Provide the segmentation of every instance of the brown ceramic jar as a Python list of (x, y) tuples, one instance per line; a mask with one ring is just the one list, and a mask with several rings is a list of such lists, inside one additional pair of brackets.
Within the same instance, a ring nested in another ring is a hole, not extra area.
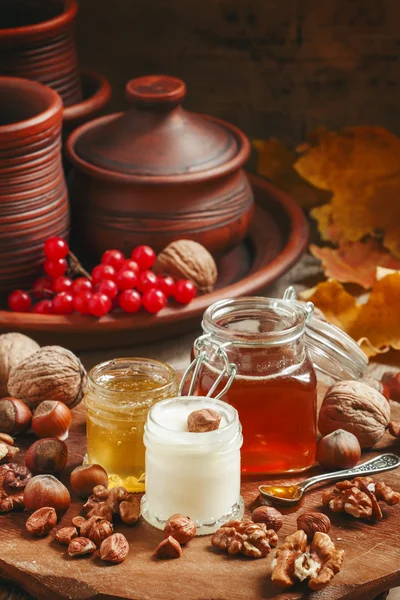
[(242, 168), (250, 154), (250, 143), (244, 134), (234, 126), (215, 118), (188, 112), (180, 105), (187, 91), (182, 80), (167, 76), (147, 76), (129, 82), (125, 91), (133, 107), (127, 112), (99, 118), (80, 127), (72, 133), (67, 142), (67, 155), (74, 167), (70, 190), (76, 225), (89, 249), (98, 256), (107, 248), (116, 247), (127, 253), (137, 244), (149, 244), (159, 251), (173, 240), (185, 238), (199, 241), (214, 254), (218, 254), (239, 243), (246, 233), (253, 217), (253, 192)]
[(66, 236), (68, 232), (69, 218), (68, 196), (61, 164), (61, 130), (63, 109), (61, 99), (55, 91), (39, 83), (17, 78), (0, 78), (0, 291), (8, 291), (15, 288), (28, 286), (40, 268), (43, 261), (43, 245), (46, 238), (55, 235)]
[(77, 6), (76, 0), (2, 0), (0, 7), (0, 76), (9, 76), (20, 77), (38, 81), (55, 89), (60, 95), (66, 107), (82, 101), (82, 94), (75, 40), (74, 29)]

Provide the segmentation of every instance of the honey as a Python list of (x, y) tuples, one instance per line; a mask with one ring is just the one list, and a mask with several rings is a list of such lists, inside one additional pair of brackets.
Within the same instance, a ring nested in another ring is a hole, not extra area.
[(279, 499), (294, 500), (301, 497), (301, 489), (298, 485), (288, 486), (271, 486), (263, 485), (262, 488), (264, 492)]
[[(306, 355), (298, 362), (299, 356), (278, 356), (282, 351), (254, 350), (250, 353), (246, 350), (242, 350), (242, 356), (237, 358), (241, 363), (242, 367), (227, 392), (222, 398), (237, 409), (242, 424), (244, 440), (242, 451), (242, 471), (246, 473), (276, 473), (306, 470), (314, 463), (316, 450), (316, 377), (310, 361)], [(216, 372), (204, 365), (200, 374), (198, 391), (199, 395), (205, 395), (212, 386), (216, 378)], [(224, 379), (216, 390), (222, 389), (225, 383)], [(246, 375), (241, 374), (246, 369)]]
[(89, 384), (85, 400), (88, 412), (87, 417), (87, 458), (89, 462), (102, 465), (108, 473), (111, 487), (123, 485), (130, 491), (141, 492), (145, 489), (144, 473), (145, 469), (145, 449), (143, 441), (144, 427), (149, 409), (157, 402), (176, 395), (177, 389), (174, 371), (167, 365), (156, 361), (132, 358), (133, 359), (118, 359), (97, 365), (89, 374)]
[(315, 460), (316, 448), (316, 417), (317, 379), (303, 336), (312, 308), (300, 303), (264, 298), (245, 298), (221, 301), (209, 307), (204, 315), (202, 326), (205, 334), (195, 342), (194, 355), (199, 362), (194, 368), (193, 377), (196, 381), (196, 393), (201, 396), (212, 395), (232, 405), (238, 412), (243, 431), (242, 462), (242, 472), (252, 474), (295, 472), (302, 471), (312, 466)]

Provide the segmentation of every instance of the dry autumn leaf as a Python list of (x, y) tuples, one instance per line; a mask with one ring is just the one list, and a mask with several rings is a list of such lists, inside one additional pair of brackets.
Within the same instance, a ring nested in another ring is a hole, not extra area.
[(313, 255), (321, 261), (324, 268), (325, 275), (342, 283), (350, 282), (358, 284), (366, 289), (371, 288), (376, 280), (376, 267), (378, 265), (392, 269), (400, 269), (400, 261), (395, 259), (389, 252), (383, 249), (381, 244), (376, 240), (371, 238), (365, 242), (345, 242), (340, 244), (338, 248), (310, 246), (310, 250)]
[(322, 190), (331, 191), (333, 195), (329, 203), (313, 209), (311, 213), (318, 223), (322, 238), (334, 242), (358, 242), (368, 235), (382, 237), (383, 245), (396, 257), (400, 259), (400, 138), (379, 127), (353, 127), (334, 132), (318, 130), (318, 135), (310, 136), (311, 144), (293, 166), (301, 177)]
[(331, 322), (339, 326), (360, 343), (361, 347), (368, 356), (372, 356), (389, 348), (400, 349), (400, 320), (399, 316), (400, 294), (400, 271), (390, 271), (382, 268), (381, 273), (382, 277), (375, 282), (368, 299), (365, 303), (361, 304), (350, 294), (343, 287), (340, 283), (334, 280), (330, 280), (319, 284), (314, 288), (307, 290), (301, 294), (302, 299), (313, 302), (325, 315)]
[(253, 146), (258, 153), (257, 164), (257, 173), (267, 178), (274, 183), (277, 187), (290, 195), (303, 208), (307, 210), (328, 201), (331, 195), (329, 192), (318, 189), (303, 179), (296, 171), (293, 166), (297, 158), (297, 154), (276, 139), (272, 138), (267, 140), (257, 140), (253, 141)]

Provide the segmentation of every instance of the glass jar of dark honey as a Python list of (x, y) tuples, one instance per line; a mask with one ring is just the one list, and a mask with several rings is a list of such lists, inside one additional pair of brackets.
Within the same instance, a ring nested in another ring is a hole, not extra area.
[(362, 378), (367, 365), (367, 358), (356, 343), (342, 331), (313, 314), (313, 304), (296, 301), (293, 288), (288, 289), (283, 299), (255, 297), (221, 301), (209, 306), (203, 317), (202, 326), (204, 334), (195, 341), (192, 362), (183, 379), (181, 391), (191, 376), (189, 392), (204, 396), (215, 396), (231, 404), (237, 409), (243, 429), (242, 473), (277, 473), (302, 471), (312, 466), (315, 460), (316, 442), (317, 370), (333, 380)]

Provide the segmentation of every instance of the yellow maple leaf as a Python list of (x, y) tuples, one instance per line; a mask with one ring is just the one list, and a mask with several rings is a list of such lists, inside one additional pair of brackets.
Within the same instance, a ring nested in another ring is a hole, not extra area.
[(307, 210), (323, 203), (329, 199), (331, 194), (318, 189), (302, 178), (296, 171), (293, 166), (297, 158), (297, 154), (276, 139), (272, 138), (267, 140), (253, 140), (253, 146), (258, 153), (257, 160), (257, 173), (267, 178), (279, 188), (289, 194), (303, 208)]
[(400, 320), (399, 316), (400, 296), (400, 272), (387, 269), (379, 269), (380, 275), (377, 279), (366, 302), (361, 303), (344, 289), (342, 284), (333, 279), (323, 282), (301, 294), (302, 299), (310, 301), (323, 312), (329, 321), (340, 327), (360, 343), (361, 347), (368, 356), (372, 356), (389, 348), (400, 349)]
[(382, 237), (384, 246), (400, 259), (400, 138), (379, 127), (353, 127), (334, 132), (320, 130), (314, 139), (309, 137), (317, 145), (310, 145), (294, 165), (294, 169), (305, 179), (318, 188), (331, 191), (333, 195), (329, 203), (312, 211), (312, 216), (317, 219), (322, 238), (333, 242), (342, 241), (357, 242), (367, 235)]

